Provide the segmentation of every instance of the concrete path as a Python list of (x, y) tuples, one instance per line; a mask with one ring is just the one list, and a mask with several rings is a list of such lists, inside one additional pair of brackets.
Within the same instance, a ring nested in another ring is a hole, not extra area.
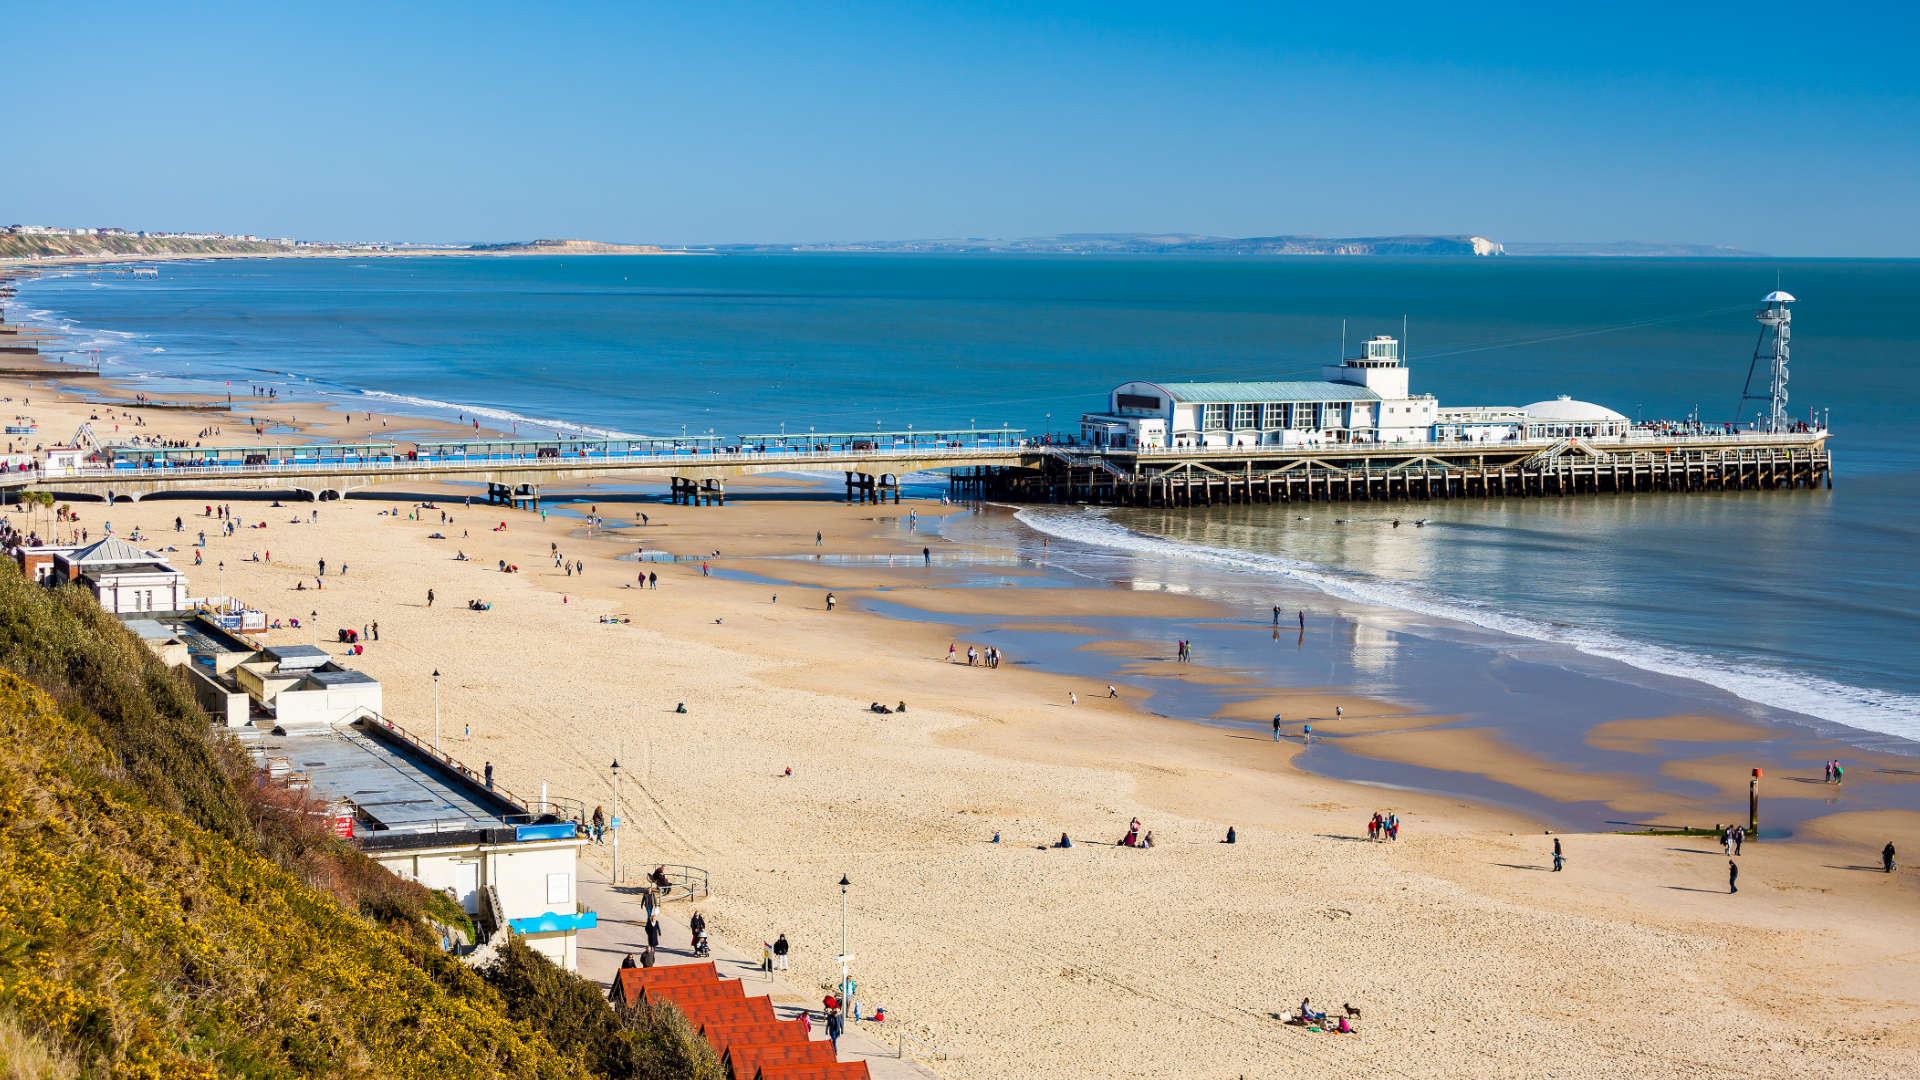
[[(610, 885), (601, 871), (582, 862), (578, 882), (579, 899), (598, 915), (598, 926), (577, 935), (579, 974), (605, 989), (610, 988), (620, 964), (628, 953), (639, 954), (645, 945), (645, 917), (638, 887)], [(819, 992), (803, 991), (780, 976), (762, 972), (759, 950), (747, 954), (709, 935), (713, 961), (722, 977), (742, 979), (747, 996), (769, 996), (779, 1018), (789, 1019), (805, 1011), (811, 1017), (816, 1041), (826, 1038)], [(910, 1058), (899, 1057), (899, 1046), (886, 1043), (865, 1024), (849, 1024), (838, 1044), (840, 1061), (865, 1061), (874, 1080), (938, 1080), (938, 1074)], [(693, 906), (678, 900), (661, 908), (662, 942), (656, 953), (660, 967), (691, 963), (691, 932), (687, 922)]]

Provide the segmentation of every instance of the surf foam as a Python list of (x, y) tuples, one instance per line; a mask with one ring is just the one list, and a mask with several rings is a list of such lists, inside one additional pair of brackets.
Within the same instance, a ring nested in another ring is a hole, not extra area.
[(1863, 731), (1920, 741), (1920, 698), (1896, 692), (1858, 687), (1833, 680), (1697, 654), (1580, 625), (1552, 623), (1499, 610), (1482, 603), (1443, 596), (1421, 587), (1335, 571), (1320, 565), (1278, 555), (1170, 540), (1133, 531), (1111, 520), (1105, 509), (1051, 510), (1021, 508), (1013, 516), (1024, 525), (1061, 540), (1166, 559), (1178, 559), (1240, 574), (1282, 578), (1348, 601), (1399, 610), (1446, 622), (1461, 623), (1523, 639), (1565, 646), (1586, 655), (1619, 662), (1644, 671), (1708, 685), (1755, 704), (1825, 720)]

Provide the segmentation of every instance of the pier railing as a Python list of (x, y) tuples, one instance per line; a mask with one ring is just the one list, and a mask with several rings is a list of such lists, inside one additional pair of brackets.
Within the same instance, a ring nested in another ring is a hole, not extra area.
[(101, 466), (39, 470), (23, 480), (185, 479), (279, 477), (306, 474), (369, 474), (435, 472), (480, 474), (504, 469), (558, 472), (586, 468), (615, 467), (646, 468), (701, 468), (747, 465), (783, 464), (798, 467), (825, 465), (855, 465), (933, 459), (963, 463), (970, 460), (1005, 458), (1031, 449), (1025, 442), (990, 446), (904, 446), (842, 451), (751, 450), (649, 454), (596, 454), (580, 456), (546, 456), (519, 454), (321, 459), (291, 459), (252, 463), (177, 463), (157, 461), (135, 465)]

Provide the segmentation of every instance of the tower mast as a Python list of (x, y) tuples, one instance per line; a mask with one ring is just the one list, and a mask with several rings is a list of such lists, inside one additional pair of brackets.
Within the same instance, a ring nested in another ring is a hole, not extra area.
[[(1748, 402), (1765, 402), (1768, 408), (1759, 428), (1772, 434), (1786, 431), (1789, 426), (1787, 414), (1791, 324), (1790, 305), (1797, 301), (1793, 294), (1777, 289), (1765, 296), (1756, 317), (1761, 327), (1737, 414), (1744, 414)], [(1756, 379), (1764, 377), (1765, 392), (1755, 392)]]

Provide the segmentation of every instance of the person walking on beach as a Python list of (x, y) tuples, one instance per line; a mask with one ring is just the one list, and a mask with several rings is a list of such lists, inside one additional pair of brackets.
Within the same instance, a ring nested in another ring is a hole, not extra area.
[(428, 608), (432, 608), (435, 597), (434, 590), (430, 588), (427, 591), (426, 599)]
[(1738, 857), (1741, 853), (1746, 832), (1745, 827), (1736, 825), (1733, 832), (1733, 854)]
[(789, 958), (790, 946), (783, 932), (772, 945), (774, 969), (784, 971), (789, 969)]
[(1276, 712), (1272, 719), (1272, 740), (1278, 743), (1281, 739), (1282, 716)]
[(826, 595), (825, 602), (826, 610), (833, 611), (836, 604), (836, 598), (834, 594), (830, 592)]
[(1892, 873), (1895, 868), (1895, 859), (1896, 851), (1893, 842), (1889, 841), (1883, 849), (1881, 855), (1884, 873)]
[(1279, 625), (1281, 614), (1281, 608), (1277, 605), (1272, 606), (1272, 625), (1276, 627)]
[(1563, 865), (1563, 857), (1562, 846), (1560, 838), (1556, 837), (1553, 842), (1552, 860), (1553, 866), (1553, 872), (1561, 872)]
[(1729, 877), (1729, 890), (1730, 894), (1737, 893), (1737, 880), (1739, 873), (1738, 864), (1730, 858), (1728, 867)]

